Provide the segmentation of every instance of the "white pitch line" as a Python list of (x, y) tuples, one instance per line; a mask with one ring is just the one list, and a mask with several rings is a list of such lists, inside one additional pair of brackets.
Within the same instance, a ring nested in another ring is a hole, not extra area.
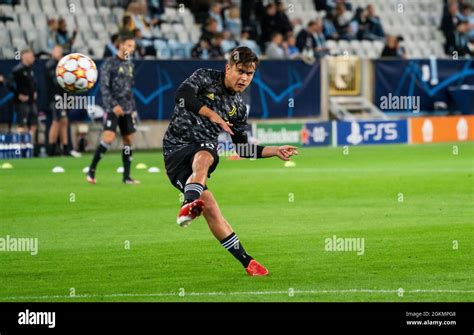
[[(427, 167), (401, 169), (399, 168), (339, 168), (303, 167), (297, 167), (294, 169), (300, 172), (305, 172), (312, 173), (316, 172), (329, 173), (347, 173), (354, 172), (367, 173), (388, 172), (400, 174), (415, 173), (420, 173), (433, 172), (438, 173), (461, 172), (471, 172), (473, 171), (472, 167), (463, 167), (459, 168), (447, 167), (435, 167), (431, 168)], [(275, 168), (257, 168), (259, 173), (275, 172)], [(286, 169), (284, 170), (277, 170), (283, 172), (291, 171)], [(232, 167), (228, 169), (240, 170), (237, 168), (232, 168)]]
[(55, 298), (64, 299), (71, 299), (86, 298), (95, 298), (118, 297), (129, 297), (150, 296), (148, 297), (157, 296), (171, 296), (178, 295), (178, 293), (161, 293), (139, 294), (132, 294), (134, 293), (128, 294), (118, 293), (116, 294), (99, 295), (93, 294), (87, 294), (71, 296), (67, 295), (61, 295), (29, 296), (7, 297), (0, 297), (0, 301), (5, 300), (13, 300), (36, 299), (57, 299)]
[(474, 290), (429, 290), (425, 289), (407, 290), (400, 291), (399, 289), (389, 290), (379, 289), (381, 290), (363, 289), (348, 289), (344, 290), (298, 290), (266, 291), (231, 292), (183, 292), (183, 295), (177, 292), (161, 293), (146, 293), (142, 294), (136, 293), (124, 293), (97, 295), (98, 294), (87, 294), (71, 296), (67, 295), (54, 295), (34, 296), (0, 297), (0, 301), (8, 300), (53, 299), (71, 299), (71, 300), (83, 298), (103, 298), (126, 297), (154, 297), (177, 296), (181, 298), (187, 296), (234, 296), (239, 295), (243, 296), (258, 295), (271, 295), (308, 294), (335, 294), (358, 293), (377, 293), (384, 294), (388, 293), (392, 294), (402, 292), (405, 294), (428, 293), (474, 293)]

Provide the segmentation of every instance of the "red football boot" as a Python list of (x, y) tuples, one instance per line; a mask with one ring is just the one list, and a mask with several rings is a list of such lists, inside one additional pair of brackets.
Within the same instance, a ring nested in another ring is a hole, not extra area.
[(247, 274), (250, 276), (265, 276), (269, 274), (269, 272), (264, 266), (259, 263), (254, 259), (249, 263), (249, 264), (246, 269)]
[(177, 219), (177, 223), (182, 227), (186, 227), (190, 224), (192, 220), (201, 215), (202, 212), (204, 207), (204, 201), (199, 199), (198, 199), (191, 202), (183, 205), (180, 210)]
[(96, 184), (96, 180), (95, 177), (91, 176), (88, 172), (86, 178), (87, 182), (88, 182), (92, 184)]

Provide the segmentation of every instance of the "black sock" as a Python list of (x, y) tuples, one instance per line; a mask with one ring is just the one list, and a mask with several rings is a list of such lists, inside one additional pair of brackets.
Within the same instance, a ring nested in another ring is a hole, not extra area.
[(40, 152), (40, 145), (36, 144), (33, 144), (33, 155), (34, 157), (38, 157)]
[(89, 168), (89, 174), (93, 179), (95, 176), (95, 172), (97, 165), (110, 146), (110, 145), (103, 141), (100, 141), (100, 143), (96, 150), (95, 154), (94, 155), (93, 160)]
[(132, 150), (130, 145), (124, 145), (122, 153), (122, 158), (124, 170), (123, 175), (123, 179), (125, 180), (130, 179), (130, 169), (132, 158)]
[(48, 156), (54, 156), (56, 152), (56, 144), (54, 143), (50, 144), (48, 144), (48, 153), (47, 151)]
[(249, 255), (246, 252), (242, 245), (241, 245), (237, 236), (235, 233), (231, 233), (229, 236), (224, 239), (220, 241), (223, 247), (227, 249), (236, 259), (240, 261), (245, 268), (247, 268), (250, 262), (253, 258)]
[(68, 145), (66, 144), (64, 144), (63, 147), (63, 155), (69, 155)]
[(202, 184), (198, 183), (190, 183), (185, 185), (184, 190), (184, 203), (188, 203), (193, 201), (199, 198), (204, 190), (204, 186)]

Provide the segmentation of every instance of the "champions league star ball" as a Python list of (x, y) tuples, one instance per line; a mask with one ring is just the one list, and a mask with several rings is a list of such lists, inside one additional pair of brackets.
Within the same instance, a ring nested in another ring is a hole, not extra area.
[(96, 65), (92, 59), (80, 53), (73, 53), (65, 56), (59, 61), (56, 70), (56, 77), (59, 84), (63, 89), (70, 93), (82, 93), (92, 88), (97, 81), (98, 73)]

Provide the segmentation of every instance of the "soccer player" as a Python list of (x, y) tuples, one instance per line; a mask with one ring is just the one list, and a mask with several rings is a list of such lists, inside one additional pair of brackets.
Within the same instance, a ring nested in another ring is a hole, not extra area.
[(135, 50), (136, 45), (133, 37), (121, 37), (117, 55), (105, 59), (101, 69), (100, 85), (104, 108), (106, 112), (104, 119), (104, 129), (101, 140), (97, 148), (87, 175), (87, 180), (89, 183), (96, 184), (96, 180), (95, 176), (97, 165), (116, 137), (116, 129), (118, 124), (122, 136), (123, 144), (122, 158), (124, 171), (123, 174), (123, 183), (130, 185), (139, 184), (139, 181), (132, 179), (130, 175), (130, 170), (132, 158), (132, 149), (133, 135), (136, 130), (136, 105), (132, 91), (132, 87), (134, 83), (134, 67), (130, 59)]
[(295, 146), (262, 146), (249, 144), (246, 133), (247, 127), (247, 117), (246, 106), (240, 94), (250, 85), (258, 65), (258, 57), (248, 47), (238, 47), (231, 52), (230, 58), (223, 71), (207, 69), (199, 69), (183, 82), (177, 90), (173, 115), (163, 141), (165, 166), (170, 182), (184, 194), (184, 202), (178, 214), (177, 223), (184, 228), (196, 217), (203, 214), (212, 233), (220, 242), (244, 267), (250, 276), (265, 276), (269, 271), (247, 253), (230, 225), (223, 216), (213, 195), (206, 185), (207, 179), (219, 164), (217, 136), (223, 130), (230, 134), (240, 158), (262, 158), (276, 156), (285, 161), (290, 160), (291, 156), (298, 153)]
[[(25, 49), (21, 51), (19, 64), (13, 68), (11, 77), (12, 77), (8, 84), (8, 88), (14, 93), (14, 103), (17, 116), (18, 133), (26, 133), (29, 131), (31, 135), (33, 143), (35, 143), (35, 138), (38, 122), (38, 111), (36, 103), (37, 97), (37, 82), (32, 67), (35, 61), (34, 53), (29, 49)], [(35, 157), (38, 153), (38, 147), (35, 145)]]
[(68, 144), (68, 117), (66, 109), (59, 109), (56, 107), (58, 99), (63, 99), (64, 91), (59, 84), (56, 78), (56, 68), (59, 61), (63, 56), (63, 50), (60, 45), (56, 45), (52, 50), (51, 55), (51, 59), (47, 61), (45, 65), (46, 81), (46, 88), (52, 121), (49, 132), (48, 139), (49, 146), (48, 149), (48, 155), (52, 156), (56, 155), (57, 151), (56, 145), (59, 137), (64, 155), (69, 155)]

